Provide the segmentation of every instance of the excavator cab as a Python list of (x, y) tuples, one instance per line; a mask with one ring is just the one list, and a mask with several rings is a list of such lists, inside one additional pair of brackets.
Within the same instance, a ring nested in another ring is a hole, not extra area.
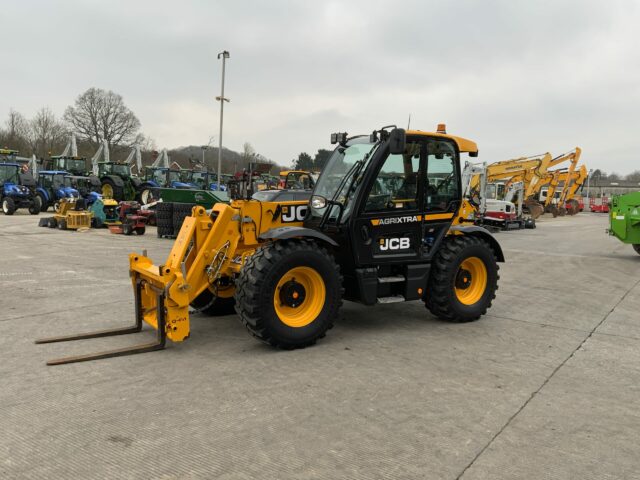
[(180, 343), (191, 335), (189, 318), (192, 310), (213, 315), (236, 313), (251, 335), (270, 345), (284, 349), (305, 348), (324, 336), (338, 317), (343, 298), (368, 305), (421, 300), (433, 315), (450, 323), (478, 320), (490, 306), (497, 288), (499, 262), (505, 261), (499, 244), (489, 232), (468, 220), (473, 208), (462, 196), (460, 154), (477, 155), (475, 142), (446, 134), (444, 126), (432, 133), (389, 126), (364, 136), (349, 137), (344, 133), (331, 135), (336, 147), (319, 178), (309, 200), (307, 192), (290, 190), (264, 191), (215, 205), (210, 213), (198, 205), (185, 220), (166, 261), (158, 266), (145, 254), (132, 253), (129, 258), (136, 316), (133, 327), (43, 340), (39, 343), (138, 332), (145, 322), (157, 330), (158, 341), (129, 348), (56, 360), (48, 364), (60, 364), (162, 349), (167, 339)]

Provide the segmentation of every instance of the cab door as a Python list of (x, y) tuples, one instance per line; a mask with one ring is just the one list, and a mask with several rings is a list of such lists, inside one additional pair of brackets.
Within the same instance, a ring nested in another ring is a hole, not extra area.
[(447, 138), (431, 137), (426, 139), (426, 166), (423, 185), (424, 199), (422, 214), (421, 255), (423, 259), (428, 260), (434, 255), (447, 232), (460, 207), (461, 199), (461, 187), (459, 154), (455, 143)]
[(388, 263), (403, 263), (420, 260), (422, 253), (422, 194), (424, 154), (424, 144), (421, 140), (409, 137), (404, 154), (388, 155), (378, 162), (379, 166), (367, 180), (367, 188), (359, 205), (359, 212), (353, 224), (351, 235), (357, 265), (368, 265)]

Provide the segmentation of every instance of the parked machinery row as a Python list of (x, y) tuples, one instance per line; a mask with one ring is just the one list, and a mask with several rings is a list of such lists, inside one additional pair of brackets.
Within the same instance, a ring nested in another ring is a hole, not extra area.
[[(554, 157), (549, 153), (528, 157), (524, 157), (488, 164), (466, 164), (463, 174), (464, 195), (476, 206), (476, 220), (480, 223), (504, 229), (530, 227), (535, 227), (535, 219), (547, 211), (554, 216), (573, 215), (585, 208), (575, 196), (583, 186), (587, 176), (587, 169), (584, 165), (577, 167), (582, 150), (577, 147), (570, 152)], [(550, 169), (566, 162), (570, 162), (568, 168)]]
[(112, 199), (97, 198), (89, 207), (83, 198), (63, 198), (59, 203), (53, 216), (46, 218), (40, 218), (39, 227), (57, 228), (61, 230), (75, 230), (106, 227), (113, 233), (119, 233), (127, 235), (133, 234), (144, 235), (147, 224), (155, 224), (155, 213), (134, 201), (126, 201), (118, 202)]

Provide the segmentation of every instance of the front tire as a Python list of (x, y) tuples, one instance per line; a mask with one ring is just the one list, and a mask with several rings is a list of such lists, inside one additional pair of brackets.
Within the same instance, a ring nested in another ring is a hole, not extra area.
[(498, 286), (498, 267), (494, 253), (490, 246), (480, 238), (462, 235), (449, 237), (443, 241), (442, 245), (433, 260), (425, 300), (426, 306), (434, 315), (443, 320), (457, 323), (473, 321), (479, 319), (490, 307)]
[(5, 197), (2, 201), (2, 209), (4, 214), (7, 215), (12, 215), (15, 213), (16, 209), (15, 203), (13, 199), (9, 197)]
[(250, 333), (265, 343), (284, 349), (303, 348), (312, 345), (331, 328), (341, 306), (342, 292), (342, 280), (338, 266), (330, 253), (316, 242), (304, 240), (276, 241), (260, 248), (245, 263), (236, 282), (236, 311)]

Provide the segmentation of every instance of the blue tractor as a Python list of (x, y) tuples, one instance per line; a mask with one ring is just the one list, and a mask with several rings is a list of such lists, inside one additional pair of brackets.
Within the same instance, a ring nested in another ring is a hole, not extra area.
[(18, 208), (27, 208), (31, 214), (36, 215), (41, 211), (41, 201), (36, 192), (36, 184), (35, 180), (31, 174), (23, 171), (22, 167), (17, 163), (0, 163), (0, 204), (5, 215), (13, 215)]
[(64, 199), (71, 201), (79, 199), (80, 195), (78, 190), (74, 188), (71, 182), (71, 177), (68, 172), (55, 170), (43, 170), (38, 172), (37, 187), (37, 194), (40, 199), (41, 204), (41, 208), (43, 212), (47, 211), (49, 207), (54, 207), (54, 211), (58, 211), (59, 202)]
[(145, 172), (144, 179), (138, 188), (138, 197), (141, 204), (145, 205), (157, 199), (156, 189), (161, 188), (184, 189), (198, 189), (197, 185), (184, 178), (183, 171), (171, 169), (166, 167), (146, 167)]

